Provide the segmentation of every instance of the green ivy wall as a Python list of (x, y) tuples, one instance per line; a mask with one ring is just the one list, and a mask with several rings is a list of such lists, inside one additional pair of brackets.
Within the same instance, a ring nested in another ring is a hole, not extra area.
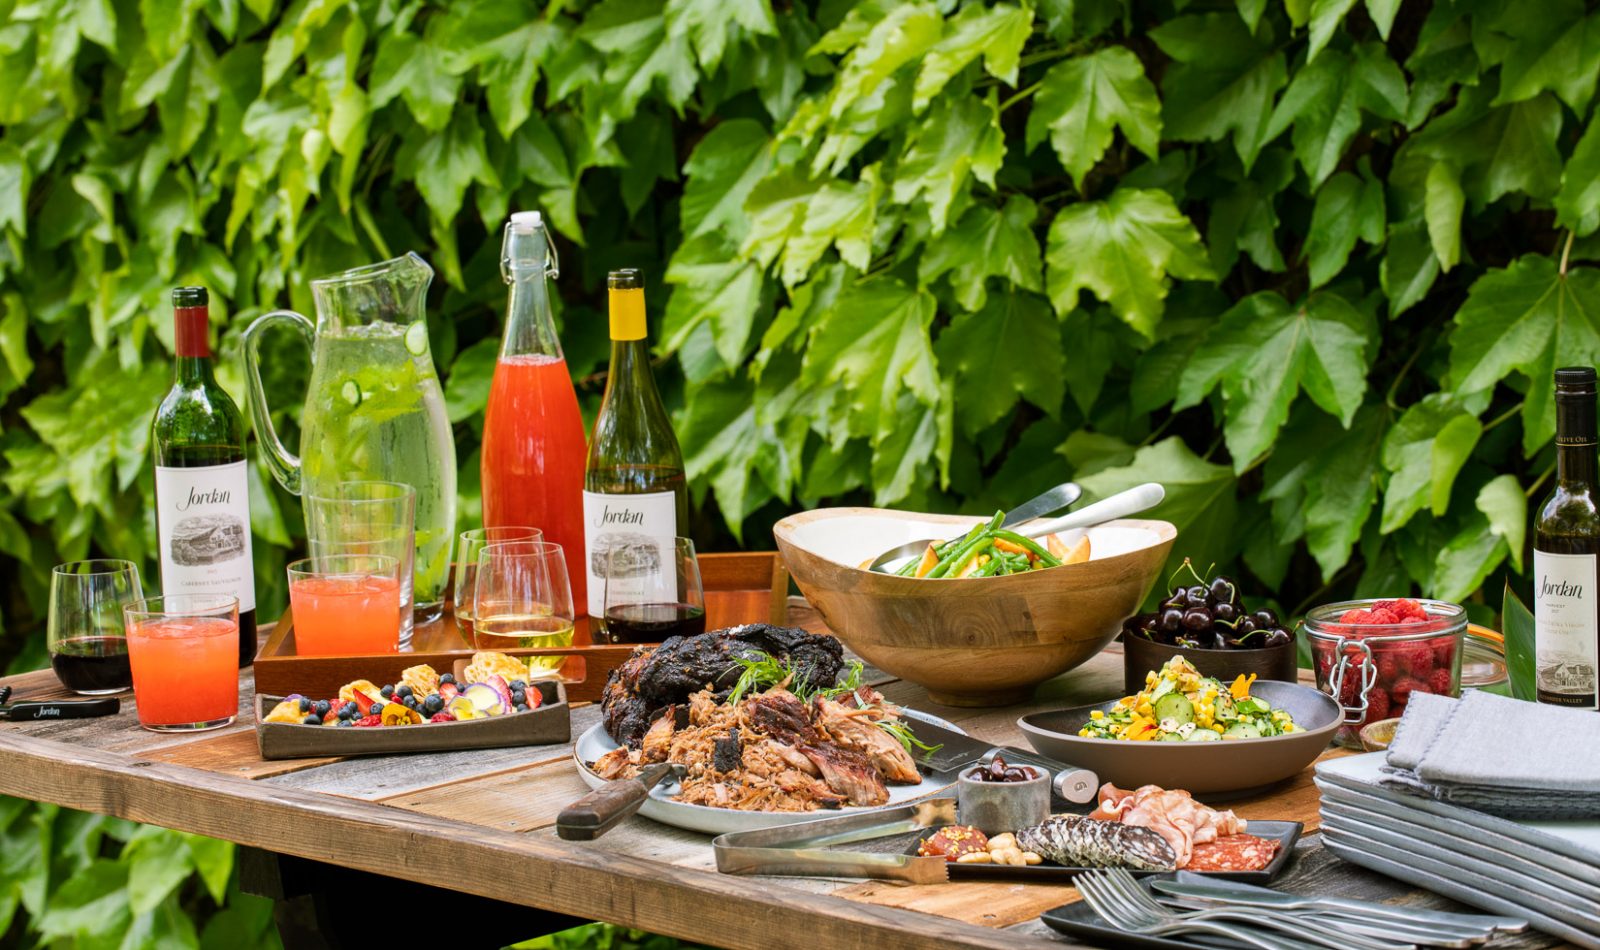
[[(170, 286), (209, 285), (225, 383), (241, 398), (238, 334), (253, 316), (279, 305), (307, 309), (310, 278), (417, 249), (439, 270), (429, 320), (459, 445), (465, 523), (477, 520), (477, 448), (505, 292), (496, 271), (500, 226), (510, 209), (542, 208), (560, 236), (563, 342), (591, 412), (604, 372), (603, 272), (618, 265), (646, 268), (655, 338), (708, 545), (767, 547), (770, 522), (796, 508), (843, 502), (988, 512), (1071, 475), (1098, 496), (1147, 479), (1164, 482), (1181, 554), (1225, 566), (1289, 612), (1337, 594), (1421, 592), (1459, 600), (1523, 567), (1529, 506), (1552, 476), (1552, 368), (1599, 361), (1600, 132), (1589, 124), (1600, 60), (1600, 20), (1579, 0), (1542, 0), (1536, 17), (1515, 0), (938, 0), (611, 0), (542, 4), (524, 0), (0, 0), (0, 667), (41, 666), (44, 592), (50, 565), (94, 552), (137, 558), (155, 581), (147, 422), (168, 378)], [(56, 910), (140, 880), (141, 853), (191, 854), (124, 913), (193, 945), (198, 932), (171, 925), (175, 909), (226, 898), (226, 877), (194, 841), (3, 802), (4, 864), (27, 847), (56, 859), (0, 878), (0, 927), (53, 939), (89, 919)], [(282, 568), (301, 535), (297, 505), (255, 467), (251, 501), (264, 617), (283, 604)], [(267, 358), (290, 432), (306, 360), (286, 342)]]

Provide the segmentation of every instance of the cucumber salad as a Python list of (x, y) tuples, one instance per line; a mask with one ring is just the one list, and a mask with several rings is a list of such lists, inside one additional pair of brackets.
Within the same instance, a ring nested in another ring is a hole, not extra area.
[(1240, 676), (1226, 687), (1218, 679), (1202, 676), (1187, 659), (1175, 655), (1160, 671), (1147, 674), (1145, 690), (1122, 699), (1107, 711), (1096, 710), (1078, 733), (1082, 737), (1139, 741), (1215, 741), (1272, 737), (1299, 731), (1288, 712), (1274, 708), (1264, 699), (1249, 694), (1256, 675)]

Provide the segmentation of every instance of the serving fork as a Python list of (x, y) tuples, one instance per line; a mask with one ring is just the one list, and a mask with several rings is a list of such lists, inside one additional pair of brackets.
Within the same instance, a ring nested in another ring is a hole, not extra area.
[(1312, 919), (1256, 909), (1242, 910), (1226, 908), (1181, 912), (1170, 909), (1153, 899), (1125, 869), (1102, 869), (1084, 873), (1074, 880), (1080, 892), (1099, 916), (1121, 930), (1155, 936), (1170, 933), (1211, 933), (1266, 950), (1304, 950), (1308, 948), (1329, 948), (1333, 950), (1404, 950), (1416, 944), (1371, 939)]

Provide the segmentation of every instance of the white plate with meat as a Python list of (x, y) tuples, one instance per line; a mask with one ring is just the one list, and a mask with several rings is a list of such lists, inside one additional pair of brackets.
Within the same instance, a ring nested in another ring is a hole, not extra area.
[[(907, 753), (902, 762), (888, 744), (877, 742), (876, 735), (889, 735), (866, 721), (875, 718), (867, 712), (829, 700), (805, 702), (782, 689), (771, 689), (743, 700), (760, 707), (741, 713), (711, 699), (709, 693), (690, 697), (689, 728), (666, 730), (667, 717), (660, 718), (638, 751), (668, 749), (658, 760), (685, 761), (691, 770), (682, 784), (666, 781), (654, 788), (638, 814), (672, 826), (714, 835), (774, 827), (836, 815), (898, 805), (951, 788), (957, 772), (918, 774)], [(594, 789), (625, 773), (606, 766), (618, 764), (629, 754), (598, 724), (579, 736), (572, 754), (583, 782)], [(943, 719), (917, 711), (890, 706), (914, 733), (917, 720), (961, 732), (960, 728)], [(807, 723), (817, 730), (815, 742), (780, 743), (773, 735), (803, 729)], [(732, 765), (733, 749), (727, 739), (736, 730), (740, 733), (738, 766), (717, 770), (717, 735), (721, 732), (723, 764)], [(723, 807), (681, 800), (686, 794), (707, 801), (721, 798), (729, 804)], [(909, 765), (918, 780), (912, 783), (904, 768)], [(870, 764), (870, 776), (862, 767), (862, 759)]]

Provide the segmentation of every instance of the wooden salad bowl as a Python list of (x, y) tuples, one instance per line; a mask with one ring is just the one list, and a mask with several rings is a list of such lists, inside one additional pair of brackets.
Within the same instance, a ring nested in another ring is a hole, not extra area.
[(863, 570), (860, 565), (891, 547), (922, 538), (953, 537), (966, 531), (981, 518), (865, 508), (825, 508), (789, 516), (774, 526), (775, 539), (790, 574), (832, 631), (862, 658), (886, 672), (926, 687), (935, 702), (955, 706), (997, 706), (1026, 701), (1035, 686), (1085, 662), (1117, 636), (1122, 621), (1136, 610), (1161, 573), (1177, 531), (1171, 523), (1151, 520), (1119, 520), (1090, 529), (1091, 560), (1018, 575), (952, 580), (903, 577)]

